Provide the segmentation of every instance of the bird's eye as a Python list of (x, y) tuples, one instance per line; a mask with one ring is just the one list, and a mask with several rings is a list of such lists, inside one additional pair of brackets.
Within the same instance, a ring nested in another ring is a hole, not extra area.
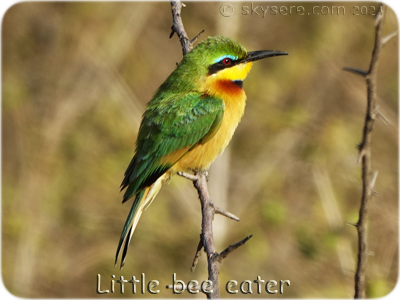
[(222, 61), (224, 65), (228, 65), (226, 66), (230, 65), (232, 60), (229, 58), (224, 58)]

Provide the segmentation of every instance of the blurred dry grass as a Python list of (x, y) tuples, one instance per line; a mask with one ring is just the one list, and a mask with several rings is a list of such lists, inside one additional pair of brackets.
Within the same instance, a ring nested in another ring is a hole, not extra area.
[[(139, 296), (168, 298), (174, 295), (163, 287), (171, 282), (173, 273), (186, 282), (192, 279), (206, 280), (206, 266), (204, 256), (193, 274), (189, 270), (197, 244), (200, 225), (199, 202), (190, 183), (180, 178), (174, 178), (143, 216), (133, 239), (125, 268), (121, 271), (113, 267), (116, 246), (130, 204), (122, 205), (118, 188), (124, 171), (132, 156), (138, 125), (146, 103), (181, 58), (180, 44), (175, 37), (169, 41), (171, 18), (169, 2), (129, 3), (50, 3), (23, 3), (12, 6), (4, 17), (2, 31), (2, 234), (2, 274), (5, 285), (13, 294), (23, 297), (95, 297), (96, 274), (101, 274), (107, 289), (112, 275), (130, 277), (145, 273), (148, 280), (158, 279), (161, 291), (159, 295), (144, 294)], [(205, 29), (206, 36), (221, 34), (235, 38), (250, 50), (272, 49), (288, 51), (290, 56), (270, 59), (256, 63), (245, 84), (248, 101), (245, 115), (226, 153), (215, 162), (210, 172), (211, 195), (216, 203), (241, 217), (239, 224), (216, 217), (215, 236), (219, 250), (251, 233), (255, 235), (250, 242), (226, 260), (221, 269), (220, 282), (262, 279), (291, 280), (283, 295), (290, 298), (305, 297), (332, 298), (352, 297), (356, 249), (356, 231), (345, 222), (356, 222), (361, 190), (360, 167), (357, 163), (356, 144), (360, 142), (366, 101), (364, 80), (341, 70), (345, 66), (367, 68), (373, 44), (373, 18), (369, 16), (352, 16), (352, 3), (329, 3), (346, 7), (346, 16), (240, 16), (241, 2), (234, 3), (237, 14), (225, 19), (219, 13), (220, 2), (188, 3), (183, 12), (183, 21), (190, 37)], [(380, 171), (376, 185), (379, 196), (370, 204), (369, 249), (375, 253), (369, 258), (367, 276), (369, 297), (383, 296), (393, 289), (398, 277), (398, 37), (384, 46), (379, 67), (378, 90), (380, 108), (390, 121), (388, 127), (378, 121), (373, 137), (373, 168)], [(396, 17), (388, 8), (385, 26), (386, 33), (399, 29)], [(240, 297), (266, 297), (267, 293), (257, 294), (253, 284), (253, 294)], [(318, 3), (297, 3), (309, 10)], [(124, 297), (131, 297), (130, 289), (126, 287)], [(222, 297), (228, 296), (221, 285)], [(260, 5), (284, 5), (264, 2)]]

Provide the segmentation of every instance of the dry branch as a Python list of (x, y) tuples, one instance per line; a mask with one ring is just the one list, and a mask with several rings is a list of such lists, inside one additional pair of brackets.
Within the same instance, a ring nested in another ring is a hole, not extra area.
[(175, 32), (178, 36), (180, 40), (180, 42), (182, 46), (182, 52), (184, 57), (189, 51), (193, 49), (193, 45), (200, 36), (204, 31), (205, 30), (203, 30), (191, 40), (189, 39), (185, 30), (183, 24), (181, 17), (181, 10), (182, 6), (185, 7), (185, 5), (180, 1), (171, 0), (171, 6), (173, 18), (173, 24), (171, 28), (171, 33), (169, 37), (170, 37), (171, 39)]
[[(201, 171), (193, 175), (180, 172), (177, 174), (183, 177), (192, 180), (195, 187), (198, 193), (201, 204), (202, 214), (202, 231), (194, 260), (192, 266), (192, 271), (194, 270), (199, 259), (202, 248), (204, 248), (207, 255), (208, 267), (208, 280), (212, 281), (213, 284), (212, 289), (212, 293), (206, 295), (210, 299), (220, 298), (219, 291), (218, 277), (220, 265), (225, 258), (232, 252), (247, 242), (253, 235), (249, 236), (237, 243), (230, 246), (220, 253), (217, 252), (214, 243), (212, 223), (214, 216), (217, 211), (210, 198), (207, 185), (207, 172)], [(230, 219), (232, 214), (225, 212), (221, 215), (227, 216)], [(223, 210), (217, 209), (221, 211)]]
[(358, 255), (357, 268), (355, 276), (355, 293), (354, 298), (365, 298), (365, 274), (367, 259), (369, 253), (367, 247), (367, 222), (368, 204), (372, 197), (376, 193), (373, 189), (377, 176), (377, 171), (372, 177), (371, 158), (371, 149), (372, 133), (374, 122), (377, 117), (382, 115), (379, 111), (376, 102), (376, 77), (378, 65), (378, 61), (381, 50), (385, 42), (396, 34), (391, 34), (385, 38), (382, 37), (384, 16), (383, 12), (375, 15), (375, 40), (369, 68), (366, 72), (358, 69), (350, 68), (343, 69), (365, 77), (367, 88), (367, 108), (363, 131), (363, 136), (362, 141), (358, 147), (359, 151), (359, 160), (362, 164), (362, 194), (358, 221), (355, 225), (358, 235)]

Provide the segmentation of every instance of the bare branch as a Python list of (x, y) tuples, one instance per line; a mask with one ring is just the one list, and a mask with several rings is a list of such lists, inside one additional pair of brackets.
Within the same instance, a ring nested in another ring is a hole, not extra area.
[[(382, 115), (378, 113), (376, 102), (376, 77), (379, 57), (382, 47), (392, 36), (388, 36), (384, 39), (382, 37), (384, 16), (383, 13), (378, 13), (375, 17), (375, 40), (369, 68), (367, 73), (362, 73), (366, 80), (367, 88), (367, 108), (363, 131), (363, 137), (359, 147), (359, 162), (362, 162), (362, 194), (359, 215), (359, 219), (356, 225), (358, 236), (358, 255), (357, 268), (355, 276), (355, 294), (354, 298), (365, 298), (365, 272), (368, 254), (367, 243), (367, 220), (368, 204), (374, 193), (373, 188), (378, 174), (376, 171), (371, 179), (371, 146), (373, 126), (376, 117)], [(353, 69), (346, 68), (346, 70), (357, 74), (361, 74)]]
[(215, 247), (214, 242), (212, 226), (212, 223), (214, 215), (214, 209), (211, 203), (207, 185), (207, 180), (205, 172), (199, 172), (196, 174), (198, 178), (196, 181), (193, 181), (194, 186), (198, 192), (199, 198), (201, 203), (202, 215), (202, 227), (201, 238), (203, 241), (204, 249), (207, 255), (208, 267), (208, 278), (212, 283), (213, 286), (212, 289), (214, 291), (206, 296), (210, 299), (219, 298), (219, 282), (218, 277), (219, 271), (218, 254)]
[(218, 258), (219, 262), (223, 262), (221, 261), (226, 258), (229, 254), (238, 248), (246, 243), (253, 235), (250, 235), (245, 238), (237, 243), (233, 245), (229, 245), (225, 250), (220, 253)]
[(184, 28), (183, 23), (181, 17), (181, 11), (182, 5), (181, 1), (177, 0), (178, 1), (172, 0), (171, 1), (171, 6), (173, 18), (173, 24), (171, 28), (171, 32), (170, 37), (171, 39), (175, 32), (178, 35), (180, 42), (182, 46), (182, 51), (184, 57), (192, 48), (193, 48), (188, 37)]
[(218, 212), (226, 216), (236, 220), (237, 217), (214, 206), (210, 198), (207, 185), (207, 172), (201, 171), (193, 175), (182, 173), (177, 173), (180, 175), (192, 181), (198, 193), (201, 204), (202, 214), (202, 229), (200, 241), (197, 247), (196, 253), (193, 261), (191, 269), (193, 272), (199, 260), (202, 248), (204, 248), (207, 255), (208, 267), (208, 278), (213, 284), (212, 288), (213, 292), (207, 295), (208, 299), (220, 298), (218, 278), (221, 261), (228, 256), (228, 254), (247, 242), (252, 236), (252, 234), (236, 244), (230, 246), (221, 253), (217, 253), (214, 243), (212, 224), (214, 218), (214, 214)]
[(233, 214), (223, 210), (219, 208), (212, 204), (214, 208), (216, 214), (219, 214), (231, 219), (239, 222), (241, 220), (238, 217)]
[(193, 45), (198, 39), (201, 35), (203, 33), (204, 33), (205, 30), (203, 30), (198, 34), (194, 37), (194, 38), (190, 40), (190, 43)]
[(203, 30), (191, 40), (189, 39), (187, 34), (184, 28), (181, 16), (181, 11), (182, 7), (186, 7), (187, 6), (180, 1), (178, 0), (171, 0), (171, 6), (173, 18), (173, 24), (171, 28), (171, 33), (169, 37), (170, 38), (172, 38), (175, 32), (178, 35), (182, 48), (183, 57), (184, 56), (193, 49), (193, 45), (204, 31), (205, 30)]
[[(215, 211), (215, 214), (219, 214), (236, 221), (240, 221), (240, 219), (238, 217), (231, 213), (221, 209), (220, 208), (215, 206), (212, 202), (210, 202)], [(178, 175), (184, 178), (188, 179), (192, 181), (195, 181), (199, 179), (200, 178), (196, 175), (191, 174), (183, 172), (177, 172), (177, 176)], [(206, 180), (208, 181), (208, 175), (205, 171)]]

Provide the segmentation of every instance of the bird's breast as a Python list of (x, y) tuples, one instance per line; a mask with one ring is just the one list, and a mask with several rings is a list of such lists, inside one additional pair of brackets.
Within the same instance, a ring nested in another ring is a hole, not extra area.
[(219, 92), (212, 95), (223, 100), (225, 106), (224, 113), (220, 128), (213, 138), (204, 144), (200, 144), (191, 150), (176, 163), (173, 168), (174, 172), (190, 170), (207, 170), (211, 164), (216, 158), (225, 149), (232, 137), (234, 132), (238, 125), (244, 113), (246, 98), (245, 91), (236, 83), (223, 81), (225, 82), (216, 82), (215, 87)]

